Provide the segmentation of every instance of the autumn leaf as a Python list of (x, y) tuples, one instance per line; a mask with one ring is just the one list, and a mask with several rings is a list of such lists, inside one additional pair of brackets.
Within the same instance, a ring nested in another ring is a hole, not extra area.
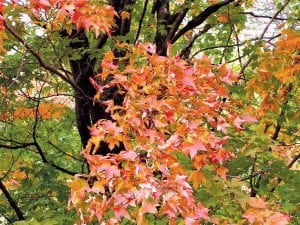
[(228, 169), (224, 167), (218, 167), (216, 170), (218, 175), (224, 180), (227, 180), (226, 176), (228, 171)]
[(222, 15), (217, 17), (217, 21), (218, 21), (222, 23), (227, 23), (229, 20), (228, 16)]
[(201, 172), (196, 170), (197, 171), (193, 171), (189, 177), (188, 180), (189, 182), (193, 182), (193, 186), (196, 190), (200, 185), (201, 184), (205, 184), (206, 182), (205, 176)]
[(266, 204), (265, 201), (260, 198), (256, 198), (252, 197), (254, 198), (249, 198), (248, 202), (251, 207), (255, 208), (264, 209), (266, 208)]
[(129, 12), (125, 11), (123, 11), (122, 10), (121, 15), (122, 20), (126, 20), (125, 19), (129, 20), (131, 16)]
[(191, 143), (192, 142), (187, 142), (183, 143), (183, 152), (184, 152), (190, 155), (191, 158), (195, 158), (194, 157), (197, 153), (199, 151), (206, 151), (206, 148), (202, 141), (200, 139), (196, 139)]

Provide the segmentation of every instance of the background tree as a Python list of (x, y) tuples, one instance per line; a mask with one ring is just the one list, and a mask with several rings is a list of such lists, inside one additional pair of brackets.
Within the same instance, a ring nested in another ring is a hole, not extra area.
[[(224, 224), (228, 223), (275, 224), (299, 224), (299, 172), (297, 162), (299, 155), (299, 50), (300, 43), (297, 1), (236, 1), (232, 0), (216, 1), (171, 1), (157, 0), (77, 1), (34, 0), (30, 1), (0, 1), (1, 84), (0, 137), (0, 189), (1, 219), (6, 223), (22, 220), (15, 224), (73, 224), (77, 217), (74, 211), (66, 209), (70, 185), (72, 194), (68, 204), (79, 211), (81, 222), (100, 223), (105, 220), (111, 223), (166, 224)], [(153, 197), (162, 187), (169, 191), (161, 195), (161, 200)], [(76, 174), (77, 178), (72, 182), (66, 182)], [(153, 181), (150, 186), (145, 185), (145, 180)], [(107, 204), (103, 196), (113, 200)], [(265, 6), (269, 11), (262, 11)], [(172, 198), (167, 198), (172, 192)]]

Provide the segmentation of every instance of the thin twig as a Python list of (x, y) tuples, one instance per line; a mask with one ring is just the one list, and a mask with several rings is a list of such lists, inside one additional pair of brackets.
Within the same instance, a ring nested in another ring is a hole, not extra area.
[[(238, 44), (233, 44), (231, 45), (227, 45), (229, 46), (224, 45), (214, 46), (203, 48), (195, 52), (191, 57), (191, 58), (195, 56), (201, 52), (205, 51), (219, 48), (223, 48), (228, 47), (226, 48), (236, 47), (237, 45)], [(248, 43), (250, 42), (248, 41), (256, 41), (260, 38), (251, 38), (251, 39), (243, 41), (244, 42), (239, 43), (239, 46), (242, 46)], [(268, 42), (272, 40), (281, 36), (281, 34), (278, 34), (272, 37), (265, 37), (262, 39), (268, 39), (267, 43)]]
[[(269, 28), (270, 26), (278, 15), (283, 11), (285, 7), (289, 4), (290, 0), (287, 0), (282, 6), (273, 16), (269, 22), (265, 27), (260, 36), (258, 40), (258, 44), (259, 43), (262, 41), (265, 34)], [(245, 62), (245, 63), (241, 69), (240, 74), (244, 74), (244, 72), (245, 70), (252, 60), (251, 57)]]
[(225, 55), (226, 49), (227, 51), (227, 46), (228, 46), (231, 39), (231, 36), (233, 32), (233, 29), (231, 25), (230, 30), (230, 32), (227, 39), (224, 50), (223, 51), (220, 59), (219, 64), (221, 64)]
[(34, 143), (25, 143), (21, 145), (15, 145), (13, 146), (0, 144), (0, 148), (11, 149), (20, 149), (25, 148), (30, 146), (34, 146)]
[(198, 33), (193, 36), (182, 50), (179, 55), (181, 57), (186, 56), (186, 55), (190, 50), (197, 39), (198, 38), (203, 34), (207, 32), (212, 26), (210, 24), (206, 24), (202, 30)]
[[(250, 15), (257, 18), (261, 18), (272, 19), (272, 17), (270, 16), (262, 15), (258, 15), (252, 12), (243, 12), (240, 14)], [(274, 20), (283, 20), (281, 21), (289, 20), (287, 18), (283, 18), (275, 17)]]

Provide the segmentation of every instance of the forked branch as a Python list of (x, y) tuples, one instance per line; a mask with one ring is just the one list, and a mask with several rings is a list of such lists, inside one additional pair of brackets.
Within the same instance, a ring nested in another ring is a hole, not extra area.
[(210, 6), (203, 11), (198, 15), (188, 22), (186, 26), (185, 26), (175, 34), (176, 35), (172, 38), (171, 43), (175, 43), (180, 37), (188, 31), (193, 29), (204, 22), (207, 18), (222, 7), (227, 5), (234, 1), (235, 0), (226, 0)]

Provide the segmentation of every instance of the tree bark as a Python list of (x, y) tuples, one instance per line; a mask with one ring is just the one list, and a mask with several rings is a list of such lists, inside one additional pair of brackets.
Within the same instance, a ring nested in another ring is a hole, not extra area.
[[(111, 120), (111, 115), (105, 111), (107, 107), (100, 103), (110, 99), (114, 100), (115, 105), (121, 105), (123, 101), (123, 96), (117, 94), (116, 86), (111, 88), (105, 90), (101, 97), (100, 102), (94, 102), (81, 96), (80, 92), (76, 92), (75, 97), (76, 97), (75, 101), (76, 121), (83, 148), (86, 146), (90, 137), (89, 127), (101, 119), (107, 119)], [(89, 53), (83, 53), (80, 59), (76, 60), (69, 59), (74, 81), (92, 100), (97, 93), (90, 81), (89, 78), (95, 79), (101, 86), (101, 81), (95, 76), (100, 69), (95, 65), (96, 61)], [(70, 47), (79, 51), (79, 52), (89, 48), (89, 41), (83, 29), (70, 35)], [(111, 36), (125, 36), (130, 30), (130, 19), (123, 19), (120, 17), (115, 17), (116, 22), (116, 26)], [(124, 10), (130, 11), (130, 6), (134, 4), (134, 0), (113, 0), (109, 2), (119, 14)], [(96, 154), (105, 155), (110, 152), (120, 152), (124, 147), (122, 144), (111, 151), (108, 147), (108, 143), (101, 143), (100, 147)], [(100, 35), (98, 47), (101, 48), (105, 43), (107, 37)], [(122, 57), (127, 53), (114, 50), (115, 57)]]

